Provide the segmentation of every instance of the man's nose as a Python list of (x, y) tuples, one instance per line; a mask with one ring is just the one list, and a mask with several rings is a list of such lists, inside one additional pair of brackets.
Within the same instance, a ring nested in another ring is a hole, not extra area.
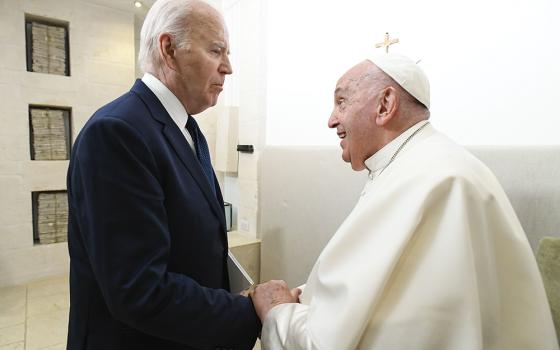
[(228, 56), (226, 55), (221, 65), (220, 66), (220, 72), (224, 74), (232, 74), (233, 72), (231, 64)]
[(333, 111), (333, 112), (330, 117), (328, 121), (328, 127), (331, 128), (335, 128), (338, 126), (339, 122), (337, 114)]

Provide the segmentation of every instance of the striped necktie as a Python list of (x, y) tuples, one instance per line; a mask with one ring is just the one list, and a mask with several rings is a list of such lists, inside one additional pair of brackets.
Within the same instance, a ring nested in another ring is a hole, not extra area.
[(216, 194), (216, 191), (214, 179), (214, 174), (211, 162), (208, 145), (206, 140), (196, 121), (193, 117), (189, 115), (186, 125), (186, 128), (190, 134), (193, 140), (195, 147), (197, 157), (208, 180), (211, 188), (214, 194)]

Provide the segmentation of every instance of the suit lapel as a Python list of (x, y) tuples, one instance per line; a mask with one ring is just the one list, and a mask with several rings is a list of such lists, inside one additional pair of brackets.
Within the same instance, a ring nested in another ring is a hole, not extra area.
[[(169, 143), (173, 148), (179, 158), (201, 189), (205, 197), (219, 219), (225, 231), (225, 216), (223, 206), (219, 203), (218, 199), (221, 195), (217, 196), (214, 194), (198, 160), (185, 138), (161, 103), (153, 93), (141, 80), (137, 80), (131, 90), (139, 95), (149, 109), (153, 117), (164, 125), (162, 132)], [(220, 191), (219, 186), (215, 185), (218, 193)]]

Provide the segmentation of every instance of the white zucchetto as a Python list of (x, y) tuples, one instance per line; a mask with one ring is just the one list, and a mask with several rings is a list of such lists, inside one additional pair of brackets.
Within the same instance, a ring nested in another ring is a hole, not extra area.
[(429, 109), (430, 107), (430, 88), (428, 78), (421, 68), (413, 61), (404, 55), (389, 53), (373, 55), (369, 60), (399, 84), (404, 89)]

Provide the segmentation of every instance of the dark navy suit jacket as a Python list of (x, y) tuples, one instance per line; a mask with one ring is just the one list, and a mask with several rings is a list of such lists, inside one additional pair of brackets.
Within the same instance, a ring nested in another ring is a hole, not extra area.
[(251, 349), (261, 326), (250, 299), (229, 293), (226, 259), (228, 250), (222, 196), (216, 181), (217, 195), (214, 195), (197, 159), (184, 137), (158, 99), (141, 81), (137, 80), (131, 91), (98, 110), (86, 124), (75, 141), (71, 157), (67, 180), (69, 202), (70, 308), (68, 339), (68, 349), (136, 349), (205, 349), (228, 348)]

